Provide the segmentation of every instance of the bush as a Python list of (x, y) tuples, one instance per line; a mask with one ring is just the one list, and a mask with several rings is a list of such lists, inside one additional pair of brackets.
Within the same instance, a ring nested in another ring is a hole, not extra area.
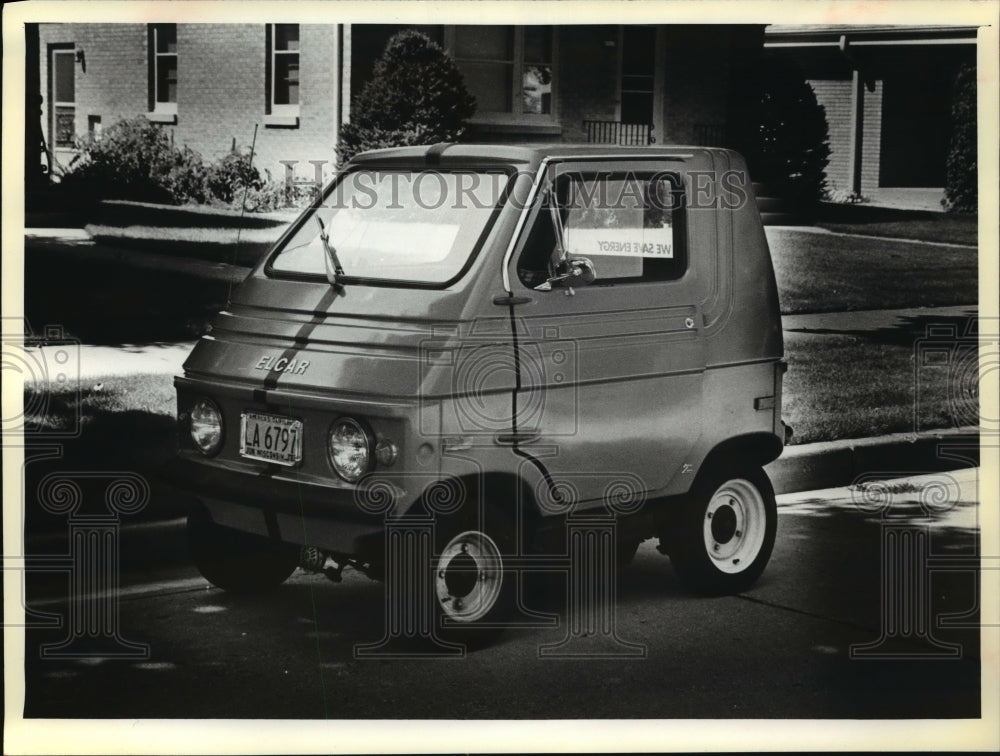
[(975, 213), (978, 207), (976, 76), (976, 67), (965, 63), (957, 74), (953, 92), (952, 115), (952, 130), (946, 170), (946, 197), (943, 204), (950, 211)]
[(419, 31), (401, 31), (390, 39), (381, 58), (376, 63), (372, 78), (364, 87), (352, 106), (352, 121), (342, 128), (337, 152), (339, 163), (345, 163), (358, 153), (370, 149), (411, 145), (424, 145), (460, 139), (465, 130), (467, 121), (475, 112), (475, 98), (468, 93), (462, 76), (454, 62), (440, 47)]
[(174, 152), (172, 164), (162, 183), (174, 203), (178, 204), (193, 203), (205, 203), (208, 198), (208, 172), (199, 153), (186, 147)]
[(89, 137), (79, 141), (80, 155), (72, 170), (64, 175), (61, 187), (67, 197), (76, 196), (90, 200), (121, 199), (162, 204), (215, 203), (249, 211), (266, 212), (289, 207), (302, 207), (310, 202), (317, 190), (312, 187), (292, 187), (290, 191), (284, 184), (265, 180), (251, 162), (250, 155), (237, 151), (235, 141), (229, 153), (213, 163), (206, 165), (201, 155), (188, 147), (175, 148), (162, 130), (143, 117), (118, 122), (106, 130), (99, 141)]
[(234, 145), (230, 152), (210, 166), (207, 172), (207, 185), (211, 194), (220, 201), (227, 204), (241, 201), (244, 189), (260, 190), (263, 185), (263, 181), (257, 169), (253, 167), (249, 154), (244, 154), (237, 151)]
[(828, 129), (824, 108), (817, 102), (814, 91), (797, 69), (773, 58), (763, 58), (736, 87), (743, 95), (737, 111), (739, 122), (734, 130), (736, 146), (746, 157), (753, 180), (767, 184), (770, 191), (778, 196), (793, 199), (806, 204), (813, 204), (823, 198), (825, 187), (825, 169), (829, 160)]
[(180, 181), (179, 164), (172, 146), (163, 131), (143, 117), (121, 121), (108, 128), (98, 141), (90, 136), (78, 141), (81, 157), (63, 178), (66, 187), (91, 198), (108, 199), (128, 199), (153, 202), (170, 202), (174, 201), (167, 179), (171, 172), (175, 173), (174, 182), (185, 183)]

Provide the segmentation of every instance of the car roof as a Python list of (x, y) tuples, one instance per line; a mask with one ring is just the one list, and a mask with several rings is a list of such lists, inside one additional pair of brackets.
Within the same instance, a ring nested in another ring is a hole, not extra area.
[(351, 163), (388, 163), (392, 162), (433, 164), (443, 162), (482, 162), (538, 164), (544, 159), (577, 159), (617, 157), (626, 158), (633, 157), (678, 156), (695, 151), (723, 152), (728, 150), (702, 146), (678, 145), (622, 146), (611, 144), (549, 143), (512, 145), (508, 144), (470, 144), (440, 143), (436, 145), (380, 149), (358, 154), (352, 159)]

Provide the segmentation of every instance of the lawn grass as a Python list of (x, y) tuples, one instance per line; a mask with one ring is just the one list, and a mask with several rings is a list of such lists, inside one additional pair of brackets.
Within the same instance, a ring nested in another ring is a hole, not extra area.
[(188, 499), (166, 485), (162, 478), (163, 467), (177, 455), (178, 433), (172, 376), (163, 373), (90, 378), (73, 387), (65, 384), (31, 385), (25, 389), (25, 407), (34, 409), (25, 417), (25, 427), (36, 430), (31, 436), (36, 443), (43, 443), (47, 432), (59, 444), (59, 456), (43, 456), (25, 466), (25, 532), (65, 532), (66, 520), (65, 514), (54, 514), (35, 504), (35, 497), (47, 475), (56, 474), (71, 479), (81, 492), (81, 512), (106, 514), (106, 492), (110, 481), (138, 475), (144, 480), (150, 493), (149, 503), (139, 512), (129, 515), (129, 521), (183, 516), (188, 505)]
[[(820, 335), (789, 332), (785, 333), (785, 356), (790, 366), (784, 380), (783, 417), (794, 429), (793, 443), (798, 444), (930, 429), (953, 428), (967, 423), (975, 415), (977, 398), (955, 383), (953, 366), (931, 365), (914, 370), (914, 344), (881, 342), (858, 335)], [(165, 433), (174, 424), (175, 398), (172, 375), (151, 374), (91, 378), (72, 390), (61, 384), (31, 387), (26, 391), (47, 393), (47, 412), (37, 420), (48, 430), (66, 430), (68, 418), (80, 417), (85, 448), (99, 455), (118, 454), (118, 464), (139, 455), (147, 461), (163, 460)], [(103, 434), (111, 416), (131, 416), (130, 422), (115, 424), (119, 431), (126, 430), (126, 435), (108, 443), (86, 441), (93, 433)], [(151, 444), (154, 450), (140, 453), (140, 447)]]
[(234, 245), (238, 233), (241, 243), (264, 244), (273, 244), (284, 230), (283, 226), (262, 229), (258, 228), (250, 228), (240, 231), (235, 227), (172, 227), (140, 225), (117, 226), (96, 224), (89, 224), (84, 228), (92, 237), (113, 240), (121, 240), (147, 242), (182, 242), (205, 244)]
[(234, 227), (126, 226), (114, 226), (91, 224), (84, 227), (88, 234), (99, 244), (127, 249), (132, 252), (151, 252), (155, 254), (166, 254), (253, 267), (274, 244), (284, 230), (284, 225), (267, 228), (250, 228), (239, 231)]
[(89, 219), (92, 223), (109, 226), (122, 227), (133, 225), (182, 228), (193, 227), (209, 227), (225, 229), (264, 229), (287, 225), (297, 214), (299, 210), (289, 209), (271, 213), (244, 213), (230, 208), (211, 205), (195, 205), (191, 204), (178, 206), (120, 200), (107, 200), (99, 202), (92, 210)]
[(874, 223), (844, 223), (819, 221), (817, 225), (828, 230), (841, 233), (867, 235), (888, 238), (900, 238), (959, 245), (976, 246), (978, 242), (978, 219), (974, 216), (954, 217), (944, 215), (940, 221), (929, 221), (923, 220)]
[(978, 300), (978, 255), (974, 250), (783, 229), (772, 229), (768, 235), (783, 314), (976, 304)]
[[(85, 506), (102, 511), (109, 480), (126, 473), (140, 476), (149, 484), (150, 503), (128, 519), (133, 522), (185, 516), (191, 504), (191, 495), (173, 487), (163, 469), (177, 454), (179, 436), (172, 376), (164, 373), (89, 378), (76, 388), (58, 384), (28, 387), (24, 405), (38, 408), (26, 425), (43, 431), (78, 434), (58, 439), (62, 455), (42, 458), (25, 465), (25, 528), (27, 533), (66, 532), (65, 514), (56, 514), (34, 505), (36, 492), (49, 474), (71, 477), (80, 488)], [(967, 423), (975, 402), (955, 391), (952, 371), (945, 366), (925, 368), (915, 378), (911, 346), (876, 344), (859, 336), (834, 336), (791, 333), (786, 335), (786, 356), (790, 367), (785, 377), (782, 417), (794, 428), (793, 444), (875, 436), (886, 433), (949, 428)], [(43, 432), (33, 436), (36, 440), (44, 439)], [(915, 413), (914, 407), (917, 396), (921, 399)]]
[(62, 325), (67, 333), (86, 343), (101, 344), (141, 343), (188, 340), (204, 333), (206, 323), (226, 305), (230, 290), (229, 282), (198, 275), (197, 271), (186, 273), (144, 269), (138, 266), (122, 264), (112, 258), (98, 259), (88, 256), (86, 249), (74, 244), (48, 245), (29, 242), (25, 246), (24, 300), (25, 316), (30, 323)]
[(794, 429), (793, 444), (873, 436), (889, 433), (960, 427), (977, 415), (978, 398), (956, 382), (953, 368), (943, 364), (915, 368), (914, 344), (884, 343), (858, 335), (819, 335), (785, 332), (785, 356), (790, 366), (784, 378), (783, 417)]
[[(67, 431), (77, 417), (81, 428), (108, 414), (134, 412), (173, 417), (175, 413), (175, 394), (172, 375), (161, 373), (110, 375), (82, 379), (75, 385), (53, 381), (39, 381), (25, 385), (25, 404), (39, 408), (39, 414), (27, 417), (42, 431)], [(36, 401), (43, 396), (46, 402)]]
[(978, 239), (978, 215), (914, 211), (859, 205), (840, 205), (825, 203), (821, 205), (816, 225), (835, 232), (867, 235), (882, 237), (913, 239), (933, 242), (976, 246)]

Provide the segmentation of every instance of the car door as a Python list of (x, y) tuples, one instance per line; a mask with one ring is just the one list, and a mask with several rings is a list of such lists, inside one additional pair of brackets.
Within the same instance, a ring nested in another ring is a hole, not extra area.
[[(690, 259), (693, 250), (687, 232), (683, 161), (612, 161), (560, 162), (550, 166), (527, 226), (510, 260), (509, 276), (515, 305), (511, 321), (520, 360), (517, 397), (518, 453), (535, 458), (557, 500), (587, 509), (609, 499), (623, 506), (663, 489), (684, 468), (685, 458), (701, 433), (702, 385), (705, 362), (697, 281)], [(570, 279), (551, 281), (551, 290), (543, 291), (561, 253), (557, 245), (561, 236), (569, 258), (588, 258), (597, 276), (591, 284), (566, 287)]]

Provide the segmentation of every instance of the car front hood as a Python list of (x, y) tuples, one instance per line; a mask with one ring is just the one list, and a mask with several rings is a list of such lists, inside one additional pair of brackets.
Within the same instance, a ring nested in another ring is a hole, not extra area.
[[(506, 357), (512, 348), (509, 319), (499, 309), (496, 317), (470, 320), (463, 315), (467, 295), (443, 290), (348, 285), (339, 290), (324, 283), (251, 278), (240, 288), (227, 309), (214, 319), (210, 333), (201, 338), (184, 364), (185, 375), (238, 383), (266, 389), (290, 389), (392, 398), (435, 397), (461, 392), (459, 363), (467, 363), (470, 354), (481, 354), (473, 360), (491, 364)], [(489, 390), (511, 390), (515, 385), (512, 371), (501, 371), (489, 379)]]

